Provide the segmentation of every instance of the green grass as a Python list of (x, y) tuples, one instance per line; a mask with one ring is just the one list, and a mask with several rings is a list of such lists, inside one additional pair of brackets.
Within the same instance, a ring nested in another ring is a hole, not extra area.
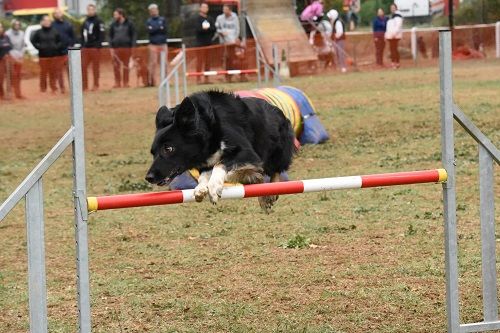
[[(353, 190), (280, 197), (273, 214), (262, 214), (255, 200), (221, 202), (216, 208), (207, 203), (100, 212), (91, 216), (89, 221), (92, 318), (94, 332), (396, 332), (444, 332), (446, 326), (441, 189), (439, 185), (428, 184), (380, 189)], [(440, 167), (439, 80), (436, 67), (297, 78), (285, 83), (302, 89), (310, 96), (331, 136), (330, 142), (316, 146), (304, 146), (294, 162), (290, 177), (297, 179), (423, 169)], [(149, 145), (152, 139), (156, 104), (156, 89), (135, 89), (86, 94), (85, 98), (88, 189), (90, 195), (150, 190), (142, 180), (149, 163)], [(66, 153), (44, 177), (48, 295), (50, 332), (75, 332), (77, 323), (70, 153)], [(0, 130), (0, 199), (4, 199), (65, 131), (69, 122), (68, 100), (64, 98), (1, 105)], [(457, 125), (456, 135), (461, 314), (462, 321), (482, 321), (477, 169), (477, 144)], [(27, 307), (26, 244), (23, 208), (21, 203), (0, 226), (0, 332), (25, 332), (28, 326)], [(491, 60), (483, 62), (460, 62), (454, 68), (456, 101), (498, 147), (500, 140), (500, 62)], [(232, 88), (250, 88), (250, 84), (235, 84)]]

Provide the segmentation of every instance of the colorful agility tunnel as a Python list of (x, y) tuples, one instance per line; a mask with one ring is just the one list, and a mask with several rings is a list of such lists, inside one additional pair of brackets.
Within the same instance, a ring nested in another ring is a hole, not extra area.
[[(329, 137), (325, 129), (315, 114), (313, 105), (307, 95), (297, 88), (286, 86), (281, 86), (277, 88), (266, 88), (251, 90), (236, 91), (235, 94), (243, 98), (253, 97), (263, 99), (267, 101), (281, 110), (286, 118), (290, 120), (296, 136), (300, 144), (318, 144), (328, 140)], [(197, 184), (198, 172), (193, 170), (184, 173), (174, 179), (170, 185), (171, 190), (180, 190), (193, 189)], [(288, 181), (288, 175), (284, 172), (281, 176), (281, 181)]]
[(280, 109), (291, 123), (297, 138), (301, 144), (319, 144), (329, 139), (328, 134), (315, 113), (313, 104), (304, 92), (296, 88), (288, 86), (282, 86), (275, 88), (266, 88), (244, 91), (236, 91), (235, 94), (243, 98), (250, 97), (262, 98)]

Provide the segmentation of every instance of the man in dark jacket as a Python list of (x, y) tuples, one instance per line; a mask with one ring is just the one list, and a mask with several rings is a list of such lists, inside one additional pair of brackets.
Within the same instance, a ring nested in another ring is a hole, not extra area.
[(129, 63), (132, 52), (132, 47), (134, 47), (136, 42), (136, 34), (134, 25), (127, 18), (123, 9), (117, 8), (113, 13), (114, 20), (110, 27), (110, 41), (115, 83), (114, 88), (118, 88), (121, 87), (122, 77), (122, 70), (123, 72), (123, 87), (129, 87)]
[[(200, 11), (195, 23), (196, 33), (196, 46), (199, 47), (197, 54), (197, 72), (206, 71), (210, 70), (210, 49), (206, 47), (211, 45), (213, 40), (216, 29), (214, 19), (208, 16), (209, 8), (208, 3), (202, 3), (200, 6)], [(209, 84), (208, 77), (204, 76), (204, 82)], [(197, 82), (200, 83), (201, 76), (197, 76)]]
[(156, 77), (160, 54), (164, 51), (168, 55), (167, 42), (167, 23), (164, 17), (160, 16), (158, 5), (154, 4), (150, 4), (148, 8), (150, 16), (147, 21), (146, 24), (149, 36), (149, 43), (148, 49), (149, 53), (148, 76), (148, 86), (155, 86)]
[[(12, 46), (10, 42), (9, 37), (5, 34), (5, 30), (2, 24), (0, 22), (0, 100), (5, 98), (4, 86), (4, 82), (7, 77), (7, 84), (8, 82), (7, 71), (9, 52)], [(8, 83), (6, 87), (8, 90)]]
[(87, 7), (87, 17), (84, 22), (81, 30), (82, 48), (83, 46), (82, 55), (82, 69), (83, 89), (88, 90), (88, 77), (87, 72), (89, 64), (92, 64), (93, 77), (94, 81), (93, 90), (97, 90), (99, 87), (100, 63), (100, 55), (102, 46), (105, 36), (105, 27), (103, 23), (96, 13), (96, 6), (90, 3)]
[(57, 68), (60, 64), (57, 63), (57, 58), (60, 54), (62, 47), (61, 39), (59, 33), (52, 26), (52, 21), (48, 15), (44, 15), (40, 23), (41, 25), (41, 29), (36, 31), (33, 35), (31, 39), (33, 45), (39, 52), (40, 78), (40, 88), (41, 92), (46, 92), (47, 88), (47, 77), (48, 77), (50, 86), (52, 93), (55, 93), (57, 89), (56, 83), (58, 70)]
[(68, 48), (75, 44), (75, 39), (73, 27), (70, 23), (64, 20), (63, 11), (58, 8), (54, 11), (53, 18), (54, 16), (54, 21), (52, 24), (53, 28), (57, 30), (60, 36), (61, 40), (62, 48), (61, 47), (60, 65), (56, 67), (58, 68), (57, 79), (61, 92), (65, 93), (64, 73), (69, 73), (67, 69), (68, 60), (67, 58)]

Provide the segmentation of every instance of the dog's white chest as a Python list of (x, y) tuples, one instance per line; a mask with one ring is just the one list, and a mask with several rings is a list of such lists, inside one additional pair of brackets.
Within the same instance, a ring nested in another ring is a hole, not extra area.
[(220, 149), (210, 156), (205, 163), (207, 166), (208, 167), (212, 167), (220, 163), (223, 153), (224, 149), (227, 147), (223, 141), (222, 141), (220, 145)]

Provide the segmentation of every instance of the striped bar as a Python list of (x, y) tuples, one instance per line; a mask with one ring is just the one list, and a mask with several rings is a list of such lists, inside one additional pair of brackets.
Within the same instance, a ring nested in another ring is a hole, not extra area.
[(190, 72), (186, 73), (187, 78), (188, 77), (201, 76), (207, 76), (228, 75), (249, 74), (255, 74), (259, 70), (255, 69), (246, 69), (242, 70), (232, 70), (212, 71), (194, 72)]
[[(327, 178), (271, 183), (247, 185), (240, 185), (225, 187), (222, 193), (222, 199), (235, 199), (264, 196), (273, 195), (296, 194), (301, 193), (326, 191), (344, 189), (351, 189), (424, 183), (442, 183), (447, 181), (447, 172), (443, 169), (434, 169), (430, 170), (392, 173), (368, 175)], [(194, 196), (194, 190), (180, 190), (176, 191), (171, 191), (133, 194), (93, 197), (87, 198), (89, 211), (160, 205), (174, 204), (191, 202), (195, 201)]]

